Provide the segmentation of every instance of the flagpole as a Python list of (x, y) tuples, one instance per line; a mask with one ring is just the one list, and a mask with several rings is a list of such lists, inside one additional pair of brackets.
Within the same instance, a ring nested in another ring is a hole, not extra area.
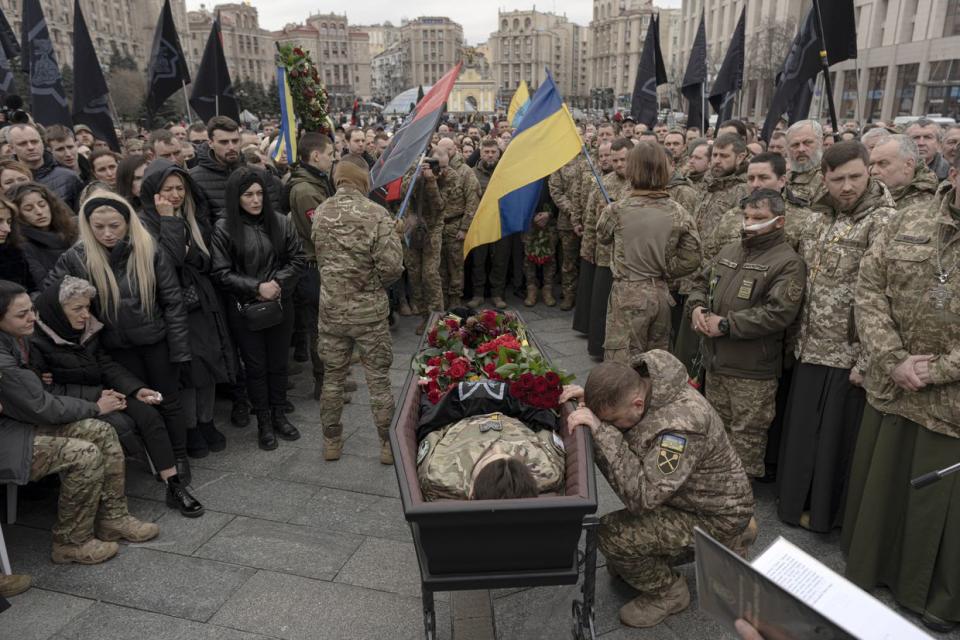
[(838, 122), (829, 70), (830, 64), (828, 58), (827, 46), (825, 41), (821, 10), (820, 5), (818, 0), (813, 0), (813, 6), (816, 13), (817, 23), (821, 48), (819, 53), (824, 80), (824, 86), (827, 96), (831, 121), (835, 136), (839, 131)]
[(611, 200), (593, 163), (585, 144), (582, 143), (581, 150), (593, 174), (601, 193), (608, 205), (611, 201)]
[(702, 129), (701, 134), (703, 137), (707, 137), (707, 130), (709, 126), (709, 115), (706, 109), (706, 82), (703, 82), (701, 86), (701, 121)]
[(187, 92), (185, 80), (181, 79), (181, 81), (186, 110), (186, 114), (188, 118), (189, 124), (192, 125), (193, 123), (191, 111), (188, 97)]
[(422, 171), (423, 163), (426, 156), (426, 150), (424, 150), (418, 162), (414, 173), (411, 179), (410, 184), (402, 202), (401, 206), (397, 214), (397, 219), (403, 219), (412, 194), (413, 189)]

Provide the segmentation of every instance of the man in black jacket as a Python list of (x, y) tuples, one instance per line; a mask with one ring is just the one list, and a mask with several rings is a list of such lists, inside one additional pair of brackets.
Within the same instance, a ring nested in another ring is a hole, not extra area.
[(8, 137), (17, 159), (31, 169), (35, 181), (45, 185), (65, 202), (73, 211), (77, 209), (79, 194), (83, 187), (83, 183), (77, 174), (57, 163), (50, 151), (45, 148), (38, 130), (31, 124), (13, 124), (8, 130)]

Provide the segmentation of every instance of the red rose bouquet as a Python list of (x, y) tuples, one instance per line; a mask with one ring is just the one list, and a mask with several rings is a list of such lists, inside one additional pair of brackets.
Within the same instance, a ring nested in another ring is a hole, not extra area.
[(541, 229), (533, 226), (528, 233), (530, 234), (527, 243), (526, 260), (538, 265), (543, 265), (553, 260), (555, 252), (555, 241), (548, 229)]

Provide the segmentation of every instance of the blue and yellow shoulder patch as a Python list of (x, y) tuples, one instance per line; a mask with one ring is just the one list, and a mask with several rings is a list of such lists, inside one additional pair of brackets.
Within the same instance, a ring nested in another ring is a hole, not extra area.
[(687, 440), (682, 436), (670, 433), (661, 435), (659, 446), (659, 450), (657, 464), (658, 469), (665, 475), (669, 475), (675, 472), (679, 466), (681, 458), (686, 446)]

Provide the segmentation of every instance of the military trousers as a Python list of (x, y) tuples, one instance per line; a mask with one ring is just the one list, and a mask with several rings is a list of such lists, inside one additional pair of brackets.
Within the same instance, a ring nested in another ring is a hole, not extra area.
[(629, 365), (633, 358), (649, 350), (669, 348), (671, 298), (665, 282), (656, 280), (629, 281), (614, 279), (608, 302), (604, 345), (604, 360)]
[(667, 506), (661, 506), (638, 514), (623, 509), (606, 514), (600, 518), (599, 548), (618, 575), (633, 588), (644, 594), (659, 595), (678, 578), (672, 567), (693, 561), (694, 527), (699, 526), (721, 542), (730, 545), (747, 526), (750, 519), (701, 516)]
[(721, 418), (730, 441), (740, 458), (746, 473), (752, 477), (762, 477), (765, 473), (765, 456), (768, 431), (775, 415), (778, 379), (759, 380), (737, 377), (707, 372), (705, 397)]
[(344, 385), (350, 366), (352, 355), (356, 347), (366, 376), (374, 422), (381, 440), (386, 440), (394, 409), (394, 402), (389, 375), (393, 360), (392, 340), (387, 319), (373, 323), (353, 324), (327, 323), (321, 318), (318, 326), (319, 340), (319, 352), (324, 362), (325, 372), (320, 403), (320, 415), (324, 436), (330, 438), (341, 437), (343, 429), (341, 419), (344, 400)]
[(464, 262), (463, 249), (464, 241), (456, 236), (460, 233), (461, 217), (445, 221), (442, 240), (442, 247), (440, 267), (440, 272), (445, 299), (449, 306), (449, 300), (462, 298), (464, 287)]
[(485, 286), (488, 281), (487, 272), (487, 259), (490, 258), (489, 281), (491, 297), (504, 297), (508, 267), (510, 260), (512, 235), (492, 243), (481, 245), (472, 250), (473, 262), (472, 284), (474, 297), (485, 297)]
[(531, 230), (523, 234), (524, 252), (525, 252), (523, 270), (526, 281), (527, 287), (537, 287), (538, 279), (537, 274), (539, 265), (530, 259), (535, 245), (542, 239), (551, 250), (548, 260), (542, 265), (543, 280), (541, 286), (545, 288), (552, 288), (557, 268), (555, 250), (557, 242), (557, 230), (554, 224), (549, 224), (543, 228), (531, 227)]
[(125, 490), (124, 454), (114, 428), (101, 420), (87, 419), (68, 424), (54, 427), (37, 427), (34, 438), (30, 474), (30, 480), (35, 481), (54, 473), (60, 473), (61, 482), (57, 518), (52, 531), (54, 543), (63, 544), (82, 544), (92, 537), (98, 514), (101, 519), (118, 519), (128, 514)]
[(571, 229), (559, 229), (558, 233), (560, 241), (560, 264), (562, 293), (565, 299), (575, 299), (577, 291), (579, 263), (580, 259), (580, 237)]
[(428, 317), (431, 311), (443, 311), (442, 283), (440, 273), (443, 227), (439, 227), (435, 230), (430, 230), (429, 234), (424, 238), (422, 247), (414, 248), (404, 245), (404, 261), (407, 271), (411, 295), (411, 301), (419, 310), (422, 316)]

